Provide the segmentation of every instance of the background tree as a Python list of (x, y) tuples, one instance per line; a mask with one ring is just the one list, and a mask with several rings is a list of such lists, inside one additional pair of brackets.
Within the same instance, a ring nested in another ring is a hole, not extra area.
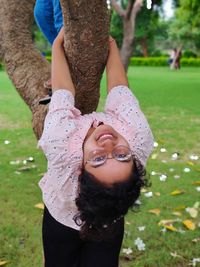
[[(100, 80), (105, 66), (108, 53), (109, 17), (110, 17), (106, 2), (101, 0), (95, 0), (91, 1), (87, 0), (82, 1), (78, 0), (71, 1), (65, 0), (61, 0), (65, 29), (65, 50), (74, 82), (76, 87), (76, 97), (75, 102), (77, 107), (84, 113), (89, 113), (96, 109), (99, 98), (99, 94)], [(46, 94), (42, 84), (50, 77), (50, 65), (34, 46), (32, 38), (31, 29), (33, 22), (33, 11), (35, 0), (0, 0), (0, 56), (4, 61), (8, 74), (20, 95), (24, 100), (31, 110), (33, 115), (33, 129), (38, 139), (42, 132), (44, 119), (46, 111), (46, 107), (38, 105), (38, 100)]]
[(122, 61), (123, 64), (126, 70), (128, 69), (129, 61), (130, 58), (132, 54), (135, 30), (135, 25), (136, 17), (142, 6), (143, 0), (138, 0), (132, 1), (134, 0), (128, 0), (127, 4), (126, 5), (126, 1), (123, 0), (118, 3), (116, 0), (111, 0), (112, 5), (114, 9), (122, 19), (123, 23), (123, 39), (120, 53)]
[(145, 4), (143, 5), (138, 16), (136, 18), (135, 43), (135, 47), (138, 43), (139, 44), (141, 49), (142, 55), (145, 57), (147, 57), (149, 53), (153, 49), (155, 37), (155, 34), (158, 27), (159, 17), (159, 8), (160, 8), (162, 4), (162, 0), (153, 0), (152, 3), (151, 9), (147, 9)]
[(185, 43), (184, 44), (184, 46), (189, 44), (194, 49), (198, 52), (200, 52), (200, 1), (198, 0), (179, 0), (178, 4), (178, 8), (176, 10), (175, 14), (175, 18), (170, 28), (169, 32), (172, 40), (174, 39), (179, 44)]
[[(117, 2), (115, 1), (111, 1), (113, 7), (115, 11), (113, 12), (111, 24), (111, 33), (116, 39), (118, 44), (121, 48), (121, 57), (124, 65), (126, 69), (128, 68), (129, 60), (132, 55), (134, 47), (136, 49), (138, 43), (143, 56), (148, 56), (148, 50), (153, 46), (155, 34), (157, 27), (159, 16), (159, 9), (162, 4), (162, 0), (156, 0), (152, 1), (152, 8), (147, 10), (146, 5), (146, 1), (121, 0)], [(132, 16), (130, 15), (132, 12)]]

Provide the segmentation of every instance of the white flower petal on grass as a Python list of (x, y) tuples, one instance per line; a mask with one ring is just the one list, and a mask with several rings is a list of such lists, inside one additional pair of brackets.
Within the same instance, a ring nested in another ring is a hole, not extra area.
[(163, 233), (166, 233), (167, 229), (163, 227), (160, 231)]
[(157, 147), (158, 147), (158, 143), (156, 142), (154, 142), (154, 148)]
[(16, 165), (20, 164), (20, 160), (14, 160), (9, 162), (11, 166), (12, 165)]
[(35, 159), (31, 156), (27, 158), (28, 163), (29, 162), (33, 162), (34, 160)]
[(170, 252), (170, 255), (175, 258), (177, 257), (182, 258), (181, 256), (176, 253), (178, 252)]
[(145, 249), (145, 244), (141, 238), (139, 236), (134, 242), (134, 244), (138, 247), (136, 248), (140, 251), (144, 251)]
[(138, 227), (138, 231), (144, 231), (146, 227), (147, 226), (138, 226), (137, 229)]
[(142, 203), (138, 198), (135, 202), (136, 205), (141, 205)]
[(174, 153), (173, 153), (171, 157), (173, 161), (174, 160), (177, 160), (179, 156), (179, 154), (180, 153), (176, 152)]
[(179, 179), (180, 177), (180, 175), (174, 175), (174, 176), (175, 179)]
[(152, 176), (156, 175), (156, 173), (157, 172), (153, 171), (151, 173)]
[(190, 168), (186, 167), (186, 169), (185, 167), (183, 171), (187, 173), (191, 171)]
[(161, 179), (159, 180), (165, 182), (167, 178), (167, 175), (163, 174), (162, 175), (161, 174), (159, 178)]
[(174, 172), (174, 168), (170, 168), (169, 170), (170, 172)]
[(198, 262), (199, 264), (200, 262), (200, 258), (193, 258), (189, 264), (190, 265), (194, 267), (196, 267)]
[(197, 187), (196, 188), (197, 192), (200, 192), (200, 186), (199, 186)]
[(165, 153), (167, 151), (166, 148), (162, 148), (161, 147), (160, 152)]
[(198, 160), (200, 158), (196, 155), (191, 155), (188, 157), (192, 160)]
[(148, 192), (144, 193), (144, 196), (148, 198), (153, 197), (153, 192), (149, 191), (151, 192)]
[(6, 145), (10, 144), (10, 141), (9, 140), (5, 140), (4, 143)]
[(132, 254), (133, 250), (129, 247), (130, 248), (126, 248), (122, 249), (122, 252), (127, 255), (128, 255)]

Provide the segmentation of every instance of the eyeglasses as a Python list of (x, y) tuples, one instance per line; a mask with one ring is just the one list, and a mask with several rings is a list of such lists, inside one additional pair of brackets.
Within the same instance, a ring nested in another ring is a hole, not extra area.
[(86, 162), (85, 165), (88, 164), (93, 167), (97, 167), (103, 165), (107, 160), (108, 159), (115, 159), (118, 161), (123, 162), (127, 162), (131, 161), (132, 157), (132, 153), (130, 149), (128, 147), (121, 145), (114, 148), (111, 153), (113, 157), (109, 157), (107, 152), (104, 150), (95, 150), (90, 153), (89, 158)]

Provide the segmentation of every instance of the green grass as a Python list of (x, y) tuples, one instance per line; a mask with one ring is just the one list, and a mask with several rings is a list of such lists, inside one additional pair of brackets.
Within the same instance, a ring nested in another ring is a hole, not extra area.
[[(167, 68), (131, 67), (129, 71), (129, 81), (134, 93), (138, 98), (154, 132), (155, 139), (160, 145), (154, 150), (153, 155), (157, 159), (150, 159), (147, 168), (149, 173), (153, 171), (168, 175), (166, 182), (161, 182), (158, 175), (151, 176), (152, 186), (149, 190), (154, 193), (153, 198), (146, 198), (143, 192), (141, 198), (142, 204), (138, 212), (130, 212), (126, 219), (126, 231), (123, 248), (132, 247), (133, 253), (128, 257), (121, 252), (121, 267), (162, 267), (187, 266), (193, 258), (200, 258), (199, 247), (200, 242), (195, 243), (191, 240), (200, 237), (200, 217), (192, 219), (185, 209), (179, 210), (182, 215), (178, 217), (171, 213), (179, 206), (192, 207), (200, 198), (200, 194), (196, 189), (197, 185), (193, 185), (193, 181), (200, 181), (200, 160), (191, 162), (189, 155), (194, 154), (200, 156), (200, 112), (199, 108), (200, 92), (200, 68), (184, 68), (179, 71), (171, 71)], [(41, 201), (41, 193), (37, 184), (46, 168), (45, 156), (36, 148), (37, 143), (31, 128), (31, 113), (15, 90), (4, 72), (0, 72), (0, 194), (0, 260), (9, 260), (8, 267), (42, 267), (42, 250), (41, 233), (42, 211), (33, 206)], [(184, 233), (167, 231), (163, 233), (157, 223), (162, 219), (177, 219), (181, 220), (173, 225), (185, 231)], [(24, 165), (10, 165), (11, 160), (23, 160), (30, 156), (34, 157), (35, 162), (27, 164), (34, 167), (28, 171), (18, 172), (18, 168)], [(194, 231), (185, 229), (181, 221), (185, 219), (190, 219), (197, 225)], [(138, 237), (142, 238), (146, 246), (145, 251), (138, 251), (133, 241)], [(105, 99), (105, 80), (103, 80), (101, 98), (99, 109), (101, 109)], [(184, 194), (171, 197), (170, 193), (176, 189), (185, 190)], [(149, 214), (148, 210), (156, 208), (161, 209), (160, 215)], [(181, 156), (175, 161), (171, 160), (171, 154), (178, 151)], [(145, 230), (141, 232), (137, 230), (137, 226), (146, 226)], [(167, 153), (160, 153), (160, 147), (167, 148)], [(186, 167), (191, 168), (191, 172), (186, 173), (182, 170)], [(171, 257), (170, 252), (180, 255), (177, 257)], [(174, 179), (175, 174), (180, 175), (180, 179)], [(4, 140), (9, 140), (10, 144), (4, 144)], [(170, 172), (168, 168), (174, 168), (174, 172)], [(159, 192), (161, 196), (156, 196), (155, 192)], [(200, 266), (199, 262), (196, 266)]]

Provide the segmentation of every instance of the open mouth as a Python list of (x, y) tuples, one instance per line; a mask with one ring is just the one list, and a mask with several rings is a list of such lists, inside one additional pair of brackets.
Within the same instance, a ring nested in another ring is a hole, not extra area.
[(97, 138), (97, 141), (102, 141), (108, 139), (114, 140), (112, 139), (116, 138), (112, 135), (114, 134), (108, 133), (104, 133), (100, 134)]

